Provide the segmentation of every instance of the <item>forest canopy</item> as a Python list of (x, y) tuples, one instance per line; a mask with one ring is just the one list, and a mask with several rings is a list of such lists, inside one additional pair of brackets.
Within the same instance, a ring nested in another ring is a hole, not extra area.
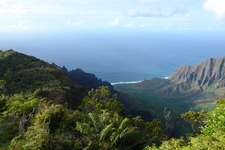
[(1, 137), (0, 142), (2, 147), (6, 146), (10, 149), (81, 149), (142, 149), (147, 145), (151, 146), (154, 142), (157, 146), (160, 144), (163, 136), (163, 132), (159, 121), (155, 120), (151, 122), (145, 122), (139, 117), (134, 118), (125, 114), (125, 110), (120, 102), (116, 101), (116, 95), (112, 96), (108, 87), (100, 87), (95, 90), (91, 90), (83, 100), (78, 110), (71, 110), (67, 108), (66, 104), (60, 104), (44, 99), (46, 98), (40, 99), (32, 95), (27, 96), (17, 95), (10, 97), (2, 97), (0, 102), (5, 101), (4, 110), (1, 114), (1, 128), (0, 133)]

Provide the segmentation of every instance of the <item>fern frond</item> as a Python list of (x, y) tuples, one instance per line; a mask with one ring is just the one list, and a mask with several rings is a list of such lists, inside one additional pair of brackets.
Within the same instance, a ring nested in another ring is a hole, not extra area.
[(121, 121), (120, 125), (117, 130), (118, 133), (122, 132), (124, 128), (125, 129), (128, 125), (129, 127), (130, 122), (130, 119), (126, 118), (124, 118), (122, 122)]
[(98, 115), (94, 113), (89, 113), (89, 117), (90, 117), (92, 121), (96, 131), (99, 132), (100, 132), (103, 127), (103, 124), (102, 124)]
[(138, 127), (127, 127), (120, 132), (122, 133), (117, 133), (117, 134), (113, 141), (112, 140), (112, 145), (116, 145), (118, 142), (118, 141), (127, 137), (129, 136), (127, 135), (130, 135), (134, 133), (135, 133), (136, 129), (138, 129)]
[(104, 138), (105, 140), (105, 138), (112, 130), (112, 126), (114, 125), (111, 124), (109, 125), (107, 125), (101, 132), (99, 136), (100, 136), (99, 141), (102, 141)]

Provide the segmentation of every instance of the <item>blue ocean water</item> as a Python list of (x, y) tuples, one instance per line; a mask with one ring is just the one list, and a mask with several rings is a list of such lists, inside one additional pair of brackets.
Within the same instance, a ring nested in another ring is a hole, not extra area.
[(80, 68), (86, 72), (95, 74), (99, 78), (112, 83), (142, 81), (146, 79), (150, 79), (155, 77), (162, 78), (170, 76), (176, 68), (183, 64), (188, 65), (198, 64), (202, 61), (212, 57), (220, 57), (225, 56), (225, 34), (223, 33), (209, 31), (201, 32), (168, 32), (96, 32), (62, 31), (64, 32), (36, 33), (28, 33), (24, 34), (20, 33), (16, 34), (12, 37), (10, 35), (0, 38), (1, 45), (0, 49), (4, 50), (11, 49), (30, 55), (37, 57), (50, 63), (54, 62), (60, 66), (66, 66), (68, 70)]

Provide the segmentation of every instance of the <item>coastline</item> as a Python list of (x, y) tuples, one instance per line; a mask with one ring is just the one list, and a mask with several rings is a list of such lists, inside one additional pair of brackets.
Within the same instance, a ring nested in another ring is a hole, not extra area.
[(131, 81), (127, 82), (119, 82), (111, 83), (111, 85), (124, 84), (134, 84), (142, 82), (143, 81)]
[[(143, 80), (141, 81), (132, 81), (124, 82), (120, 82), (110, 83), (113, 87), (113, 85), (122, 84), (134, 84), (139, 83), (145, 81)], [(167, 76), (169, 77), (165, 77), (162, 79), (167, 79), (171, 77), (172, 76)], [(150, 80), (150, 79), (149, 78), (149, 80)]]

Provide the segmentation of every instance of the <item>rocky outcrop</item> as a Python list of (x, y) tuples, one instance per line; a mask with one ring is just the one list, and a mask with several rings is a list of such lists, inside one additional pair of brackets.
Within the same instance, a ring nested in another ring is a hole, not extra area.
[(175, 83), (179, 82), (183, 82), (191, 84), (196, 87), (196, 86), (200, 86), (204, 85), (209, 86), (216, 83), (219, 85), (215, 86), (215, 88), (218, 88), (225, 87), (224, 81), (225, 77), (225, 57), (221, 57), (217, 58), (211, 58), (205, 61), (204, 61), (197, 65), (193, 65), (189, 66), (183, 65), (175, 70), (173, 74), (169, 79), (171, 81)]
[(192, 97), (206, 91), (206, 90), (209, 91), (213, 92), (218, 89), (223, 88), (225, 87), (225, 56), (223, 57), (215, 58), (211, 58), (196, 65), (186, 66), (188, 65), (183, 65), (175, 70), (171, 77), (167, 79), (163, 79), (155, 78), (138, 83), (136, 87), (139, 88), (149, 88), (154, 90), (151, 90), (155, 93), (166, 96), (169, 95), (183, 95), (186, 97), (190, 96), (191, 97)]
[(66, 67), (62, 67), (62, 69), (61, 70), (68, 76), (77, 84), (82, 86), (90, 90), (91, 89), (93, 88), (96, 89), (100, 86), (107, 86), (109, 87), (112, 94), (115, 94), (116, 92), (113, 87), (110, 83), (106, 81), (102, 81), (102, 80), (97, 78), (94, 74), (84, 72), (83, 70), (79, 69), (68, 71)]
[(161, 92), (157, 92), (164, 95), (177, 94), (184, 92), (190, 89), (190, 85), (188, 83), (182, 82), (181, 83), (175, 84), (170, 85), (165, 87), (166, 88), (162, 88), (162, 90), (159, 91)]

